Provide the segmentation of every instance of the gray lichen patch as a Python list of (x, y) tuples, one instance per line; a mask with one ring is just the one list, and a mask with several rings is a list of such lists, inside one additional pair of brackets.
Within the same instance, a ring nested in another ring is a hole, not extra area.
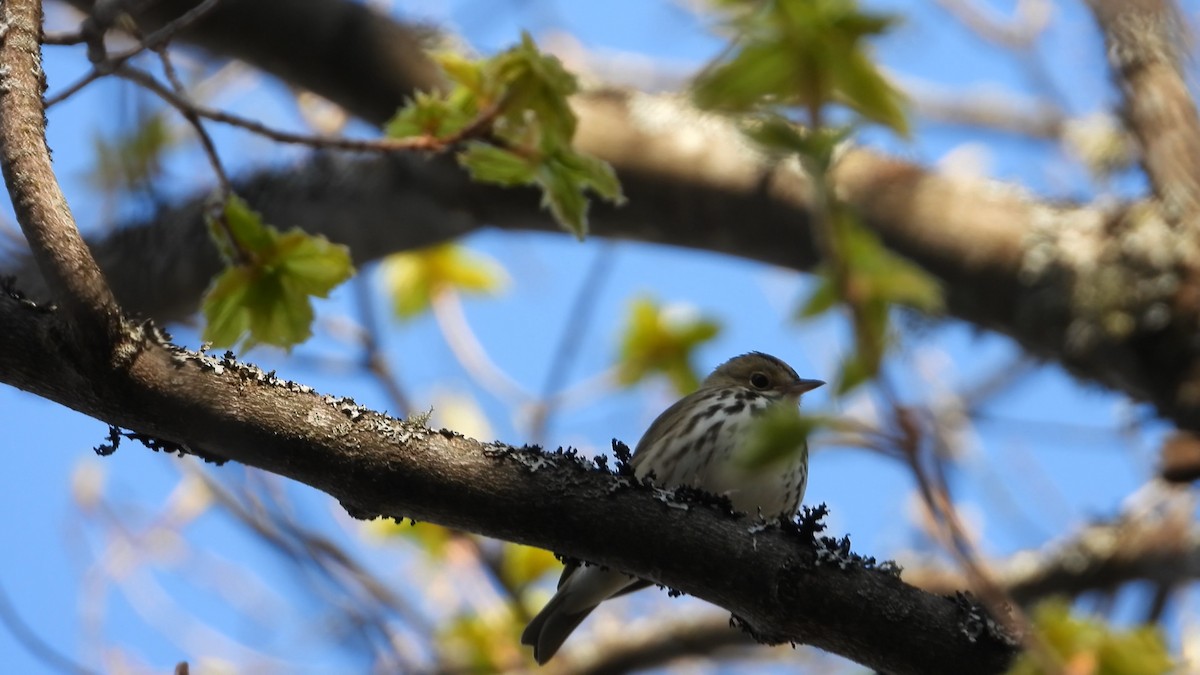
[(1038, 314), (1045, 315), (1046, 304), (1060, 304), (1065, 324), (1065, 348), (1068, 356), (1081, 356), (1102, 343), (1120, 342), (1137, 332), (1163, 329), (1171, 318), (1170, 301), (1180, 283), (1179, 272), (1185, 262), (1196, 257), (1195, 245), (1163, 219), (1153, 205), (1146, 203), (1117, 211), (1048, 208), (1041, 211), (1027, 238), (1020, 279), (1025, 286), (1047, 291), (1033, 295), (1043, 304)]

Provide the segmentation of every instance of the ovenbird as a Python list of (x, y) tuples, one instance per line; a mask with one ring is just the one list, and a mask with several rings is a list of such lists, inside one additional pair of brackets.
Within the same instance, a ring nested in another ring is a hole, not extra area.
[[(714, 494), (727, 496), (738, 511), (774, 518), (791, 518), (797, 512), (807, 482), (807, 447), (799, 448), (778, 471), (747, 468), (737, 457), (750, 435), (754, 419), (773, 405), (797, 405), (802, 394), (825, 384), (819, 380), (803, 379), (781, 359), (759, 352), (750, 352), (727, 361), (706, 378), (697, 391), (679, 400), (656, 418), (637, 445), (631, 461), (636, 477), (651, 476), (659, 487), (692, 486)], [(522, 643), (533, 646), (535, 658), (540, 665), (551, 659), (571, 633), (599, 603), (611, 597), (644, 587), (648, 583), (620, 572), (595, 566), (568, 565), (561, 576), (556, 594), (523, 632)]]

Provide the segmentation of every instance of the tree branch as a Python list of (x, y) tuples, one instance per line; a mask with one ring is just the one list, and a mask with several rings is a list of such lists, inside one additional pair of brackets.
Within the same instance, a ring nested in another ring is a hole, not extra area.
[[(1200, 530), (1192, 526), (1193, 498), (1181, 493), (1180, 498), (1151, 513), (1088, 526), (1068, 540), (1040, 552), (1024, 552), (991, 567), (991, 574), (1013, 599), (1024, 606), (1053, 595), (1077, 596), (1086, 592), (1110, 590), (1132, 581), (1145, 580), (1167, 587), (1193, 582), (1200, 577)], [(956, 571), (910, 567), (905, 573), (909, 581), (932, 592), (945, 593), (964, 587), (965, 579)]]
[(68, 308), (83, 334), (92, 336), (95, 341), (88, 346), (103, 349), (111, 346), (119, 325), (119, 313), (109, 287), (75, 226), (69, 208), (54, 176), (45, 136), (45, 123), (42, 95), (45, 85), (41, 62), (41, 3), (34, 0), (16, 0), (4, 3), (0, 20), (0, 163), (18, 221), (31, 247), (33, 256), (55, 299)]
[[(55, 347), (62, 316), (32, 307), (10, 295), (0, 296), (0, 329), (10, 336), (6, 350), (0, 350), (0, 376), (4, 381), (103, 420), (157, 439), (159, 448), (236, 461), (303, 482), (336, 497), (356, 516), (407, 517), (553, 550), (616, 567), (723, 606), (739, 616), (764, 640), (808, 643), (891, 673), (963, 672), (960, 664), (971, 663), (976, 673), (1002, 672), (1016, 651), (1013, 644), (989, 629), (985, 613), (973, 604), (924, 593), (888, 573), (854, 561), (835, 549), (822, 549), (791, 528), (754, 528), (751, 522), (696, 503), (684, 507), (656, 491), (588, 467), (574, 457), (475, 441), (447, 431), (437, 432), (357, 407), (352, 401), (316, 394), (306, 387), (280, 381), (255, 368), (167, 347), (151, 332), (130, 328), (127, 338), (141, 345), (127, 370), (85, 379)], [(69, 386), (84, 379), (89, 386)]]
[(1186, 221), (1200, 216), (1200, 119), (1181, 70), (1186, 51), (1181, 43), (1186, 29), (1177, 7), (1169, 0), (1090, 0), (1089, 5), (1104, 35), (1108, 56), (1123, 97), (1126, 122), (1141, 145), (1143, 166), (1165, 211), (1172, 220)]
[[(1154, 204), (1103, 209), (1043, 203), (991, 184), (959, 181), (864, 150), (849, 150), (830, 175), (836, 190), (892, 248), (914, 260), (943, 280), (949, 314), (1016, 338), (1029, 353), (1059, 362), (1075, 374), (1154, 404), (1160, 413), (1185, 428), (1200, 429), (1200, 346), (1191, 340), (1200, 302), (1189, 302), (1191, 284), (1178, 283), (1200, 268), (1193, 243), (1159, 216)], [(817, 262), (808, 231), (804, 175), (753, 153), (729, 121), (699, 113), (678, 97), (608, 90), (580, 95), (573, 103), (579, 118), (578, 146), (614, 164), (630, 201), (625, 209), (596, 208), (592, 229), (601, 235), (713, 250), (805, 271)], [(295, 174), (260, 174), (237, 187), (272, 223), (318, 231), (352, 247), (360, 259), (452, 238), (488, 224), (508, 229), (555, 230), (530, 192), (497, 190), (471, 184), (451, 163), (395, 158), (347, 162), (321, 159)], [(216, 52), (238, 57), (336, 101), (364, 119), (381, 123), (413, 90), (435, 82), (428, 59), (420, 53), (420, 33), (343, 0), (307, 0), (296, 2), (230, 0), (180, 36)], [(128, 289), (164, 293), (161, 301), (130, 302), (129, 307), (167, 319), (189, 314), (217, 266), (190, 202), (157, 214), (150, 231), (117, 232), (99, 256), (123, 301)], [(175, 0), (141, 16), (152, 30), (195, 2)], [(324, 60), (331, 24), (339, 27), (336, 60)], [(225, 36), (252, 30), (255, 40), (229, 40)], [(396, 212), (407, 216), (406, 228), (392, 227)], [(361, 71), (376, 74), (368, 86), (356, 78)], [(25, 271), (19, 275), (30, 292), (37, 290)], [(385, 35), (391, 41), (385, 50), (374, 41)]]
[[(436, 40), (433, 29), (404, 26), (363, 3), (320, 0), (224, 0), (210, 13), (180, 33), (179, 38), (216, 54), (249, 62), (287, 82), (319, 94), (379, 125), (391, 117), (402, 101), (416, 90), (434, 89), (442, 83), (440, 71), (423, 51)], [(196, 6), (201, 0), (157, 0), (153, 2), (139, 2), (133, 12), (142, 33), (154, 33)], [(91, 13), (97, 3), (93, 0), (67, 0), (83, 13)]]

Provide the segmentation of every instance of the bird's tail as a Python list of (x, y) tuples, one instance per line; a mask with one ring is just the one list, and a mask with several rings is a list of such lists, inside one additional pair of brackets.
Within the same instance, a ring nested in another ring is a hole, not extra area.
[(569, 636), (597, 605), (593, 605), (571, 613), (564, 608), (566, 594), (559, 593), (531, 620), (522, 635), (521, 642), (533, 647), (534, 657), (538, 664), (542, 665), (555, 655)]
[(544, 664), (556, 653), (574, 630), (602, 601), (640, 583), (637, 579), (619, 572), (593, 566), (587, 567), (568, 568), (555, 595), (531, 621), (522, 634), (521, 643), (533, 646), (535, 659), (539, 665)]

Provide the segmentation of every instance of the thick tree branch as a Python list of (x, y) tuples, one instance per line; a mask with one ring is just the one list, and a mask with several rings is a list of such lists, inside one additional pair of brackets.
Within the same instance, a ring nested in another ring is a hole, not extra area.
[(45, 138), (45, 124), (42, 94), (45, 85), (41, 62), (41, 1), (16, 0), (4, 3), (0, 20), (0, 163), (18, 221), (30, 245), (33, 256), (55, 299), (69, 309), (83, 333), (94, 337), (102, 348), (111, 344), (119, 325), (119, 315), (115, 301), (104, 278), (75, 226), (64, 196), (55, 179)]
[[(423, 51), (433, 43), (434, 31), (399, 24), (363, 3), (320, 0), (222, 0), (216, 9), (181, 34), (180, 38), (214, 53), (246, 61), (298, 87), (314, 91), (377, 124), (391, 118), (400, 102), (415, 90), (436, 88), (441, 82), (440, 72)], [(163, 27), (199, 4), (200, 0), (156, 0), (152, 2), (124, 3), (136, 7), (135, 15), (144, 34)], [(94, 0), (68, 0), (71, 5), (88, 14), (97, 4)]]
[[(1054, 595), (1076, 596), (1091, 591), (1113, 590), (1131, 581), (1146, 580), (1167, 587), (1191, 583), (1200, 577), (1200, 532), (1191, 524), (1194, 501), (1188, 498), (1174, 504), (1174, 508), (1150, 517), (1145, 515), (1089, 526), (1068, 540), (1041, 552), (1023, 552), (1006, 561), (990, 566), (990, 573), (1014, 600), (1022, 604), (1029, 604)], [(909, 581), (932, 592), (946, 593), (962, 587), (965, 580), (960, 573), (953, 571), (910, 567), (905, 573)]]
[[(846, 152), (831, 175), (837, 192), (893, 247), (942, 279), (951, 315), (1015, 337), (1030, 353), (1060, 362), (1074, 373), (1150, 402), (1180, 426), (1200, 430), (1200, 349), (1192, 338), (1200, 302), (1186, 302), (1188, 270), (1200, 269), (1195, 247), (1150, 205), (1095, 209), (1041, 203), (996, 185), (958, 181), (864, 150)], [(580, 147), (614, 163), (631, 201), (625, 210), (596, 209), (593, 229), (598, 234), (719, 251), (805, 271), (817, 261), (807, 229), (804, 177), (791, 167), (773, 165), (747, 148), (730, 122), (699, 114), (680, 98), (601, 90), (576, 98)], [(361, 260), (463, 234), (486, 225), (523, 229), (554, 229), (529, 192), (503, 192), (470, 184), (448, 161), (397, 160), (323, 161), (293, 175), (262, 175), (238, 187), (273, 223), (321, 231), (352, 247)], [(211, 49), (250, 60), (255, 65), (317, 91), (372, 122), (385, 120), (415, 86), (433, 82), (411, 74), (429, 69), (415, 32), (342, 0), (306, 0), (301, 3), (231, 0), (183, 36)], [(195, 203), (158, 213), (150, 232), (118, 232), (98, 257), (128, 307), (167, 319), (189, 313), (216, 266), (200, 228)], [(351, 92), (343, 85), (354, 71), (321, 58), (330, 20), (346, 34), (387, 34), (395, 47), (385, 50), (347, 39), (337, 49), (370, 64), (371, 84)], [(163, 292), (161, 300), (139, 302), (124, 291), (137, 288)], [(220, 36), (249, 29), (262, 39), (226, 41)], [(155, 3), (181, 11), (195, 2)], [(173, 15), (150, 15), (150, 29)], [(23, 272), (21, 282), (34, 291), (34, 282)], [(286, 32), (272, 21), (287, 16)], [(396, 214), (403, 214), (406, 227), (396, 227)]]
[(961, 672), (965, 662), (977, 673), (1002, 672), (1016, 648), (991, 630), (983, 612), (969, 603), (924, 593), (888, 573), (846, 560), (837, 550), (822, 552), (794, 531), (754, 526), (708, 506), (671, 504), (661, 493), (593, 469), (572, 457), (481, 442), (399, 421), (274, 378), (258, 370), (164, 346), (153, 334), (129, 327), (128, 339), (141, 345), (129, 368), (97, 378), (84, 378), (57, 350), (63, 317), (5, 295), (0, 297), (0, 330), (11, 336), (0, 354), (0, 374), (4, 381), (111, 423), (161, 439), (166, 450), (191, 451), (212, 459), (231, 459), (297, 480), (331, 494), (358, 516), (408, 517), (554, 550), (617, 567), (715, 603), (735, 613), (766, 640), (808, 643), (890, 673)]

